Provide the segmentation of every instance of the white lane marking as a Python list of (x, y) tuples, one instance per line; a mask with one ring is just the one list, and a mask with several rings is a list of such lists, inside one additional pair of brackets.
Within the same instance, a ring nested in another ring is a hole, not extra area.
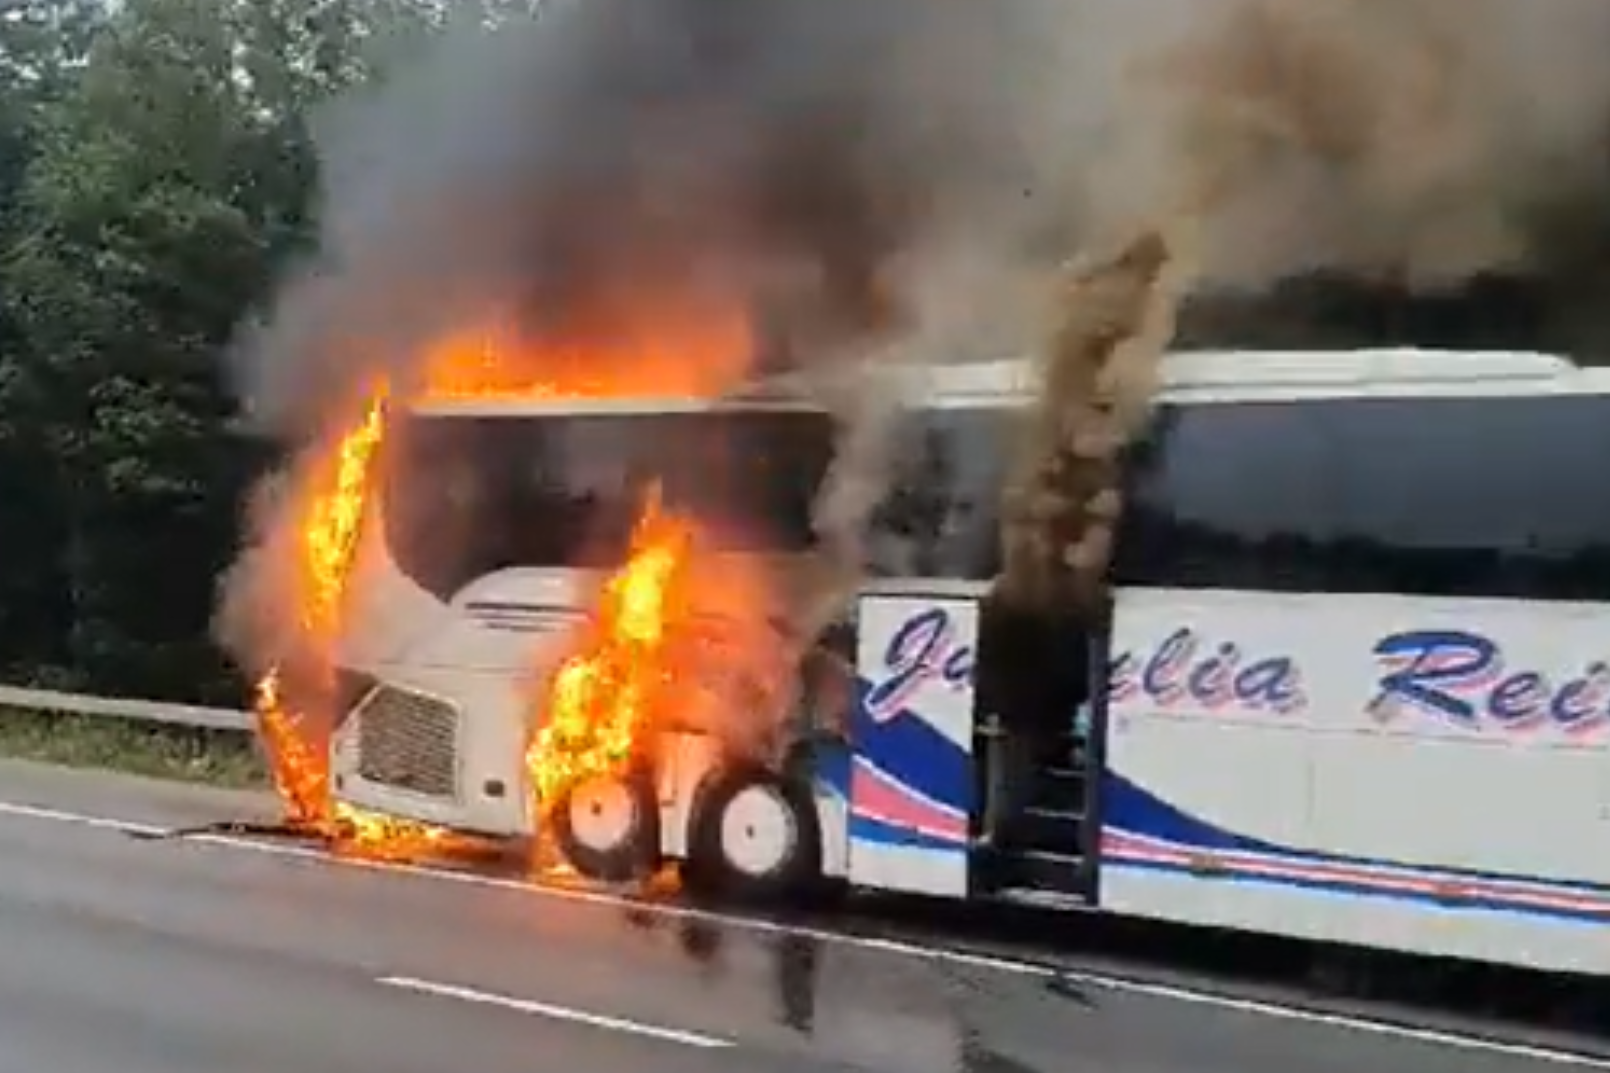
[(734, 1041), (691, 1031), (665, 1027), (625, 1018), (592, 1013), (550, 1003), (514, 997), (462, 986), (434, 982), (408, 976), (384, 976), (375, 980), (380, 985), (428, 995), (454, 999), (468, 1003), (498, 1007), (524, 1013), (698, 1048), (715, 1049), (735, 1046)]
[(0, 802), (0, 814), (57, 822), (136, 835), (159, 835), (165, 828), (130, 821), (101, 817), (37, 806), (6, 802)]
[[(894, 956), (1045, 979), (1058, 978), (1082, 986), (1238, 1012), (1443, 1047), (1578, 1068), (1610, 1071), (1610, 1058), (1566, 1050), (1444, 1030), (1420, 1027), (1361, 1015), (1335, 1013), (1272, 1001), (1239, 997), (1210, 990), (1049, 966), (1025, 961), (866, 936), (796, 926), (682, 906), (646, 902), (606, 892), (542, 886), (519, 880), (406, 864), (330, 855), (321, 849), (221, 835), (205, 834), (185, 837), (187, 842), (318, 862), (324, 864), (413, 877), (614, 908), (629, 908), (670, 918), (719, 924), (765, 934), (790, 934), (825, 943), (885, 953)], [(156, 834), (168, 829), (138, 822), (0, 801), (0, 814), (134, 834)]]
[[(373, 859), (333, 855), (317, 847), (207, 833), (185, 835), (183, 842), (247, 851), (271, 856), (308, 860), (339, 867), (416, 877), (446, 883), (467, 885), (610, 908), (633, 909), (673, 919), (725, 925), (765, 934), (798, 936), (825, 943), (851, 946), (893, 955), (1042, 978), (1057, 976), (1089, 982), (1049, 967), (1019, 960), (955, 950), (919, 946), (901, 941), (822, 930), (678, 905), (650, 902), (604, 891), (540, 885), (530, 881)], [(0, 813), (140, 835), (160, 834), (170, 828), (0, 801)]]

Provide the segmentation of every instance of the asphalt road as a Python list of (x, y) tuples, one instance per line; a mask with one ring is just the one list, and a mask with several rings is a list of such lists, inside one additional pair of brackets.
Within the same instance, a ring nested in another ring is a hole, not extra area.
[[(521, 889), (519, 885), (334, 864), (316, 857), (229, 842), (138, 842), (127, 829), (190, 823), (250, 812), (256, 799), (0, 762), (0, 1073), (545, 1073), (812, 1073), (823, 1070), (920, 1073), (1535, 1073), (1574, 1068), (1557, 1054), (1491, 1047), (1442, 1035), (1388, 1032), (1352, 1020), (1289, 1016), (1276, 1006), (1203, 1001), (1177, 989), (1113, 987), (926, 947), (827, 937)], [(1610, 1071), (1610, 1060), (1576, 1066)]]

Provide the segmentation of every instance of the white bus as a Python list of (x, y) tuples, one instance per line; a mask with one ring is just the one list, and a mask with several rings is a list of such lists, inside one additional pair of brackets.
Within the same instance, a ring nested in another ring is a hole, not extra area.
[[(1412, 952), (1610, 976), (1610, 600), (1610, 499), (1595, 471), (1610, 454), (1610, 378), (1547, 355), (1379, 350), (1338, 353), (1187, 353), (1166, 358), (1161, 405), (1128, 460), (1109, 621), (1097, 624), (1089, 739), (1046, 762), (1012, 838), (980, 840), (988, 738), (977, 700), (980, 601), (998, 567), (997, 510), (1014, 415), (1030, 402), (1027, 363), (999, 362), (933, 370), (903, 416), (900, 479), (873, 535), (891, 547), (858, 597), (850, 646), (859, 688), (844, 738), (810, 738), (781, 772), (727, 771), (709, 740), (677, 734), (648, 783), (586, 787), (557, 819), (594, 874), (611, 874), (623, 862), (682, 861), (731, 885), (768, 890), (827, 877), (853, 886), (954, 898), (1007, 899)], [(532, 835), (522, 771), (529, 673), (576, 622), (590, 564), (572, 561), (584, 531), (622, 525), (624, 473), (650, 471), (697, 510), (698, 474), (678, 473), (712, 444), (734, 457), (789, 460), (786, 473), (757, 464), (750, 474), (758, 530), (781, 551), (809, 543), (809, 506), (832, 453), (827, 415), (759, 401), (713, 409), (648, 400), (636, 404), (431, 408), (410, 415), (386, 465), (378, 570), (350, 643), (353, 713), (332, 746), (337, 796), (368, 809), (495, 835)], [(468, 534), (451, 564), (435, 561), (443, 532)]]

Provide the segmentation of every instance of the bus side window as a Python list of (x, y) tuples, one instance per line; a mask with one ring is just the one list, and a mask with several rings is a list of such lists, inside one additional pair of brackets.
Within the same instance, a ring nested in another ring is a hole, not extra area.
[(444, 601), (481, 571), (489, 527), (496, 523), (497, 480), (483, 465), (494, 430), (490, 422), (470, 419), (452, 421), (414, 418), (399, 422), (382, 444), (380, 459), (385, 537), (395, 567), (419, 586)]
[(998, 511), (1006, 453), (1010, 448), (1008, 412), (1000, 409), (933, 409), (905, 414), (897, 431), (888, 492), (872, 513), (869, 569), (873, 576), (986, 580), (999, 571)]
[(1348, 533), (1345, 556), (1337, 557), (1335, 587), (1342, 591), (1559, 600), (1607, 600), (1610, 594), (1610, 498), (1600, 483), (1598, 468), (1610, 454), (1610, 400), (1596, 396), (1359, 399), (1336, 407), (1340, 441), (1347, 462), (1342, 486)]
[(1162, 407), (1154, 420), (1153, 432), (1126, 458), (1126, 506), (1121, 520), (1113, 570), (1115, 585), (1192, 589), (1216, 588), (1273, 591), (1319, 591), (1325, 587), (1328, 558), (1340, 532), (1339, 506), (1333, 488), (1337, 455), (1326, 417), (1309, 403), (1205, 403)]
[(1179, 406), (1129, 460), (1127, 502), (1117, 549), (1115, 581), (1122, 586), (1600, 601), (1610, 599), (1610, 497), (1597, 482), (1599, 460), (1610, 457), (1610, 400), (1595, 396), (1352, 398), (1276, 403), (1216, 403)]
[(1154, 475), (1166, 453), (1170, 441), (1179, 424), (1181, 406), (1160, 406), (1152, 412), (1143, 430), (1132, 438), (1122, 451), (1121, 463), (1129, 481), (1144, 479), (1146, 475)]

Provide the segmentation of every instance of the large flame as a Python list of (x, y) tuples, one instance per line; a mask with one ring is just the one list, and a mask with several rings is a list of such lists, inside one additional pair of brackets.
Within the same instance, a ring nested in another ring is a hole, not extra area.
[(327, 780), (325, 759), (312, 750), (301, 718), (284, 705), (281, 695), (281, 671), (276, 665), (260, 679), (255, 690), (255, 707), (274, 786), (291, 823), (304, 826), (322, 826), (327, 818)]
[(352, 572), (370, 486), (370, 472), (384, 434), (384, 391), (377, 391), (367, 402), (362, 419), (337, 442), (323, 487), (315, 489), (308, 507), (306, 523), (302, 526), (301, 585), (305, 595), (303, 626), (308, 634), (330, 644), (340, 627), (344, 598)]
[[(527, 755), (528, 773), (539, 811), (551, 807), (566, 789), (594, 776), (620, 774), (652, 748), (652, 732), (679, 726), (717, 734), (738, 749), (745, 734), (765, 735), (781, 708), (789, 656), (786, 639), (767, 622), (767, 610), (776, 604), (767, 566), (746, 556), (720, 554), (712, 549), (712, 533), (701, 521), (665, 507), (658, 486), (652, 486), (637, 521), (627, 562), (603, 585), (600, 601), (569, 655), (560, 662), (537, 701), (536, 726)], [(758, 737), (746, 747), (762, 748)]]
[(693, 522), (663, 510), (656, 488), (637, 524), (628, 561), (605, 585), (601, 604), (576, 652), (560, 662), (543, 703), (542, 723), (526, 755), (531, 784), (539, 803), (550, 803), (562, 789), (591, 775), (618, 771), (630, 763), (649, 719), (649, 707), (669, 683), (665, 641), (693, 545)]
[[(294, 537), (301, 652), (299, 669), (323, 687), (306, 701), (335, 704), (333, 649), (341, 628), (345, 599), (355, 570), (363, 523), (371, 495), (374, 463), (384, 437), (385, 389), (378, 389), (365, 401), (358, 420), (334, 440), (332, 448), (313, 457), (313, 465), (305, 472)], [(330, 726), (341, 712), (311, 713), (294, 709), (284, 696), (284, 669), (275, 665), (257, 684), (256, 707), (275, 786), (291, 823), (338, 839), (344, 848), (375, 856), (406, 858), (441, 849), (452, 841), (451, 833), (438, 827), (368, 813), (333, 801), (328, 786), (328, 742), (310, 728), (309, 714), (321, 715), (320, 725)]]
[(753, 335), (747, 319), (731, 307), (702, 307), (697, 303), (671, 308), (640, 304), (611, 323), (608, 331), (570, 339), (538, 339), (514, 327), (494, 323), (449, 335), (427, 350), (422, 363), (422, 392), (430, 400), (648, 397), (655, 396), (702, 398), (717, 396), (741, 380), (754, 356)]
[[(339, 835), (351, 846), (382, 855), (407, 855), (440, 847), (450, 836), (438, 828), (333, 806), (328, 783), (329, 746), (313, 728), (332, 725), (342, 712), (298, 712), (296, 704), (335, 703), (334, 652), (357, 559), (378, 451), (384, 437), (388, 387), (379, 386), (355, 409), (353, 422), (304, 459), (298, 473), (292, 540), (298, 651), (294, 676), (286, 664), (277, 662), (256, 686), (256, 709), (276, 788), (291, 822)], [(755, 352), (748, 320), (732, 308), (639, 302), (611, 319), (608, 331), (558, 343), (500, 326), (478, 326), (444, 338), (421, 354), (416, 381), (398, 389), (398, 403), (484, 399), (507, 400), (643, 396), (712, 397), (740, 382)], [(538, 792), (546, 794), (584, 770), (614, 766), (630, 753), (642, 727), (637, 691), (647, 691), (652, 663), (632, 667), (625, 653), (652, 653), (671, 580), (693, 533), (692, 523), (655, 509), (645, 514), (632, 560), (611, 587), (604, 619), (627, 646), (603, 655), (599, 673), (588, 677), (589, 658), (578, 653), (553, 680), (560, 701), (547, 707), (565, 713), (532, 748), (532, 770)], [(289, 687), (306, 677), (320, 679), (313, 699)]]
[[(378, 391), (366, 402), (361, 419), (336, 440), (334, 448), (304, 475), (295, 544), (298, 623), (313, 674), (328, 680), (332, 673), (329, 655), (340, 623), (346, 589), (352, 572), (370, 483), (370, 470), (384, 433), (384, 392)], [(277, 664), (258, 682), (256, 708), (275, 786), (293, 824), (327, 827), (332, 819), (328, 789), (328, 757), (317, 736), (310, 734), (305, 713), (295, 711), (285, 703), (283, 669)]]

